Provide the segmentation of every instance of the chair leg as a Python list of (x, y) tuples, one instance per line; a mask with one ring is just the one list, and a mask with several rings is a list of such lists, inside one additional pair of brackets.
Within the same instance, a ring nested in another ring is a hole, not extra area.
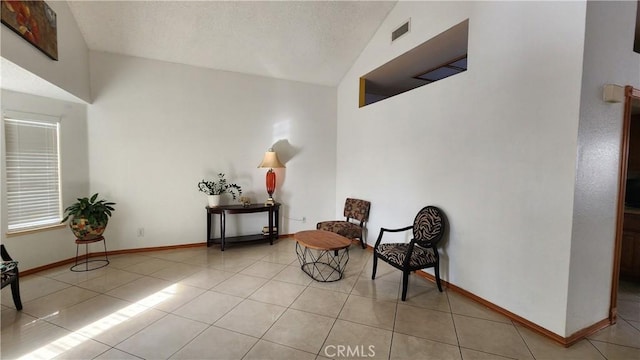
[(435, 272), (436, 283), (439, 290), (440, 292), (444, 291), (442, 289), (441, 282), (439, 274), (439, 264), (436, 264), (435, 268), (434, 266)]
[(362, 236), (360, 240), (362, 248), (365, 249), (366, 249), (366, 244), (364, 239), (363, 238)]
[(19, 276), (17, 273), (14, 281), (12, 281), (11, 285), (11, 289), (13, 300), (17, 310), (22, 310), (23, 307), (21, 302), (19, 286)]
[(373, 263), (372, 280), (376, 279), (375, 278), (377, 269), (377, 265), (378, 259), (375, 253), (375, 249), (374, 251)]
[(403, 271), (402, 293), (402, 301), (405, 301), (406, 299), (407, 290), (408, 284), (409, 271)]

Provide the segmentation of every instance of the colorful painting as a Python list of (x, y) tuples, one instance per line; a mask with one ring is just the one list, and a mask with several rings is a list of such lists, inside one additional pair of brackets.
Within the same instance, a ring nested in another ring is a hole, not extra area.
[(43, 1), (19, 1), (1, 0), (1, 22), (25, 39), (54, 60), (58, 60), (57, 39), (57, 24), (56, 13)]

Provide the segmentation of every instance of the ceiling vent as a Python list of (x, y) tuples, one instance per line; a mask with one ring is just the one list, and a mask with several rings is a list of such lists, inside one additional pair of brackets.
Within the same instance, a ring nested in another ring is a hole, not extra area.
[(399, 38), (410, 31), (410, 18), (408, 21), (401, 25), (392, 32), (391, 36), (391, 40), (392, 42)]

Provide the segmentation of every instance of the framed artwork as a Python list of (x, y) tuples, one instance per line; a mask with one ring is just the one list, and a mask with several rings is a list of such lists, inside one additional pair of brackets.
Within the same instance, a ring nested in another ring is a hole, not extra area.
[(53, 60), (58, 60), (57, 39), (57, 21), (56, 14), (43, 0), (33, 1), (20, 1), (0, 0), (1, 22), (44, 53)]

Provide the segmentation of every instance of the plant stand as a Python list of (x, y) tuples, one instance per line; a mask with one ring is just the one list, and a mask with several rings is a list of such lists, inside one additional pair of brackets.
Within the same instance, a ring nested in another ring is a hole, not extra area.
[[(107, 255), (106, 242), (105, 238), (102, 236), (92, 239), (84, 240), (80, 239), (76, 239), (75, 242), (77, 246), (76, 251), (75, 265), (70, 268), (71, 271), (78, 272), (82, 272), (94, 270), (107, 266), (109, 262)], [(98, 259), (90, 260), (88, 252), (88, 244), (98, 242), (103, 240), (104, 248), (104, 259)], [(85, 244), (85, 260), (80, 262), (79, 261), (79, 246)], [(95, 266), (89, 267), (89, 263), (95, 263), (100, 266)], [(82, 265), (84, 265), (84, 269), (82, 269)]]

